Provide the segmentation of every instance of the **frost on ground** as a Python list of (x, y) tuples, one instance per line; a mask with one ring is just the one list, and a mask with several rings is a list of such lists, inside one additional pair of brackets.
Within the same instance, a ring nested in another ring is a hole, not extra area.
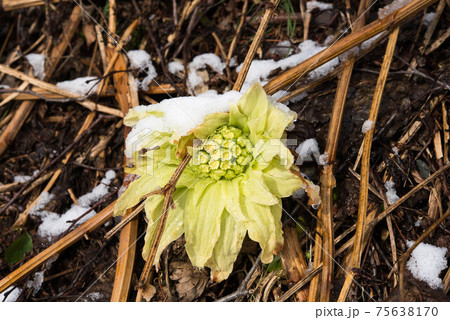
[[(298, 48), (300, 52), (283, 59), (276, 61), (272, 59), (266, 60), (253, 60), (250, 67), (244, 84), (241, 91), (245, 91), (255, 82), (260, 81), (265, 84), (271, 72), (279, 68), (283, 70), (294, 67), (312, 56), (321, 52), (327, 48), (326, 46), (322, 46), (317, 42), (311, 40), (307, 40), (299, 44)], [(310, 79), (314, 80), (324, 76), (333, 71), (335, 67), (339, 64), (339, 58), (335, 58), (307, 74)], [(242, 67), (242, 64), (236, 68), (236, 72), (239, 72)]]
[[(22, 291), (22, 289), (16, 287), (8, 288), (0, 294), (0, 302), (15, 302), (19, 297)], [(8, 291), (10, 293), (7, 295)], [(12, 292), (11, 290), (12, 288)]]
[(411, 0), (394, 0), (389, 4), (384, 7), (379, 9), (378, 12), (378, 18), (381, 19), (385, 18), (386, 17), (395, 11), (405, 6), (411, 2), (413, 1)]
[(87, 77), (82, 77), (71, 80), (64, 81), (56, 83), (56, 87), (59, 89), (65, 90), (81, 96), (85, 96), (96, 92), (98, 88), (98, 78), (89, 76)]
[(43, 80), (44, 79), (46, 75), (45, 70), (45, 55), (32, 53), (25, 56), (25, 57), (29, 63), (33, 68), (33, 75), (41, 80)]
[(361, 130), (364, 135), (367, 131), (368, 131), (372, 129), (373, 127), (374, 122), (370, 120), (366, 120), (363, 124), (362, 126), (362, 130)]
[(320, 10), (321, 11), (333, 9), (333, 4), (331, 3), (326, 3), (318, 1), (308, 1), (307, 0), (306, 5), (307, 12), (311, 12), (316, 9)]
[(387, 181), (385, 182), (386, 194), (387, 198), (390, 205), (394, 204), (396, 202), (400, 199), (398, 196), (396, 191), (394, 187), (395, 185), (396, 184), (392, 181)]
[[(407, 263), (406, 266), (411, 272), (414, 278), (427, 282), (432, 289), (436, 289), (444, 287), (442, 281), (439, 277), (440, 272), (447, 268), (447, 260), (445, 257), (448, 249), (431, 245), (430, 244), (420, 243), (413, 251), (410, 258)], [(410, 247), (415, 243), (412, 241), (407, 241), (407, 246)]]
[(299, 155), (298, 159), (296, 163), (297, 165), (301, 165), (303, 162), (314, 161), (315, 158), (319, 162), (320, 152), (317, 140), (313, 138), (306, 140), (299, 144), (295, 151)]
[(150, 55), (144, 50), (132, 50), (127, 53), (127, 55), (130, 61), (130, 65), (133, 70), (146, 73), (148, 75), (140, 81), (136, 78), (136, 83), (137, 87), (145, 91), (147, 91), (152, 80), (156, 78), (157, 74), (156, 70), (152, 63)]
[(35, 170), (32, 176), (24, 175), (18, 175), (13, 177), (13, 182), (16, 183), (23, 183), (27, 182), (36, 176), (39, 171), (40, 170)]
[[(43, 210), (47, 203), (51, 201), (54, 197), (54, 195), (44, 192), (36, 205), (30, 209), (30, 215), (34, 216), (41, 217), (42, 221), (38, 229), (38, 235), (50, 241), (55, 237), (65, 232), (70, 225), (72, 221), (76, 219), (89, 210), (91, 205), (97, 202), (108, 194), (109, 184), (115, 179), (116, 175), (114, 171), (111, 170), (106, 172), (105, 177), (100, 181), (102, 182), (90, 192), (78, 198), (78, 204), (71, 207), (68, 211), (61, 215), (53, 212)], [(81, 224), (93, 217), (97, 213), (93, 210), (92, 210), (75, 224), (77, 225)]]

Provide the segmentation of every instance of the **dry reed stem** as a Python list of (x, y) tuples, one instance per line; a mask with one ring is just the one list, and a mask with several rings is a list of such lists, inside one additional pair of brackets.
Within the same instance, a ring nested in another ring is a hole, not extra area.
[[(45, 0), (3, 0), (2, 3), (2, 7), (4, 11), (8, 11), (22, 9), (35, 6), (40, 6), (45, 4)], [(72, 1), (70, 0), (51, 0), (51, 2), (55, 2), (56, 3), (62, 1)]]
[(262, 40), (265, 31), (272, 16), (280, 1), (281, 0), (270, 0), (270, 2), (268, 3), (262, 19), (257, 31), (254, 37), (248, 52), (243, 63), (241, 70), (238, 75), (237, 79), (233, 87), (233, 90), (240, 91), (244, 82), (251, 64), (253, 60), (255, 54)]
[[(412, 196), (445, 171), (450, 168), (450, 163), (448, 163), (436, 171), (417, 185), (406, 194), (384, 211), (378, 215), (371, 221), (367, 223), (364, 230), (364, 234), (370, 233), (375, 226), (384, 219), (392, 212)], [(355, 241), (355, 237), (353, 237), (350, 239), (336, 251), (336, 255), (338, 255), (347, 249), (352, 247)], [(350, 227), (348, 231), (353, 231), (356, 227), (355, 225)]]
[[(333, 171), (342, 120), (347, 93), (354, 65), (356, 61), (356, 57), (351, 57), (348, 61), (344, 63), (344, 67), (339, 75), (339, 79), (335, 95), (332, 114), (328, 131), (327, 142), (325, 150), (328, 155), (327, 164), (323, 169), (321, 177), (321, 196), (322, 200), (317, 217), (323, 222), (317, 225), (318, 229), (316, 233), (322, 237), (316, 237), (316, 243), (314, 249), (314, 253), (323, 250), (328, 254), (322, 254), (323, 266), (320, 281), (318, 276), (312, 280), (309, 301), (315, 301), (328, 302), (330, 298), (331, 287), (334, 265), (334, 233), (332, 207), (333, 203), (332, 198), (332, 193), (336, 183)], [(353, 32), (357, 31), (365, 25), (366, 18), (364, 13), (367, 7), (367, 1), (361, 1), (358, 9), (357, 18)], [(317, 267), (322, 261), (314, 259), (314, 267)]]
[(375, 21), (355, 32), (343, 38), (335, 43), (326, 50), (315, 55), (296, 66), (284, 72), (270, 81), (264, 88), (268, 94), (273, 94), (286, 86), (291, 84), (298, 80), (298, 78), (304, 76), (309, 72), (329, 61), (350, 49), (360, 44), (378, 34), (387, 30), (391, 30), (400, 25), (438, 0), (415, 0), (402, 8), (383, 19)]
[(287, 291), (279, 298), (275, 301), (278, 302), (282, 302), (287, 300), (288, 299), (305, 285), (310, 281), (317, 275), (319, 274), (322, 269), (322, 265), (320, 265), (316, 268), (315, 268), (307, 274), (306, 275), (302, 280), (297, 283), (291, 288)]
[(414, 249), (428, 236), (442, 223), (444, 222), (446, 218), (450, 216), (450, 209), (447, 209), (446, 213), (433, 223), (433, 225), (428, 228), (414, 243), (401, 257), (399, 261), (400, 265), (399, 279), (400, 297), (401, 302), (407, 301), (405, 299), (405, 291), (404, 280), (405, 266), (406, 262)]
[[(113, 38), (116, 34), (116, 11), (117, 9), (116, 0), (109, 0), (109, 12), (108, 29), (109, 33)], [(110, 47), (114, 47), (114, 43), (112, 39), (108, 36), (108, 44)]]
[(231, 43), (229, 49), (226, 60), (226, 66), (228, 67), (235, 49), (244, 23), (248, 5), (248, 0), (245, 0), (244, 3), (242, 10), (240, 19), (238, 27)]
[[(57, 88), (56, 86), (52, 84), (27, 75), (23, 73), (6, 66), (0, 64), (0, 72), (2, 72), (17, 78), (23, 81), (28, 81), (29, 83), (49, 91), (66, 97), (76, 99), (83, 98), (78, 95), (68, 91)], [(92, 111), (97, 111), (109, 114), (120, 117), (123, 117), (123, 113), (119, 110), (108, 107), (103, 105), (97, 104), (94, 102), (87, 100), (79, 101), (81, 100), (76, 100), (77, 103), (83, 106)]]
[[(37, 203), (41, 197), (43, 192), (49, 192), (58, 178), (62, 172), (62, 168), (58, 168), (53, 174), (50, 180), (42, 191), (39, 196), (30, 203), (25, 210), (25, 211), (20, 214), (19, 215), (12, 227), (12, 229), (18, 228), (23, 226), (26, 222), (29, 215), (30, 209), (34, 207)], [(93, 121), (95, 116), (95, 112), (91, 112), (86, 118), (82, 126), (78, 132), (74, 140), (78, 138), (83, 132), (87, 130)], [(63, 165), (66, 165), (74, 151), (75, 150), (71, 150), (66, 154), (65, 158), (61, 161)]]
[(353, 248), (352, 259), (347, 267), (347, 275), (339, 296), (338, 301), (343, 302), (346, 300), (348, 293), (353, 282), (354, 273), (352, 268), (359, 268), (363, 249), (364, 232), (367, 215), (369, 176), (370, 166), (370, 155), (374, 131), (383, 92), (392, 59), (397, 41), (399, 32), (399, 26), (390, 35), (385, 54), (376, 86), (368, 120), (373, 122), (371, 128), (365, 133), (364, 140), (364, 147), (361, 164), (361, 171), (360, 194), (358, 206), (358, 213), (355, 236), (355, 241)]
[(5, 129), (2, 133), (0, 137), (0, 157), (4, 153), (14, 140), (20, 129), (30, 113), (35, 103), (31, 101), (25, 101), (20, 104), (13, 117)]
[[(41, 100), (39, 99), (48, 100), (58, 100), (67, 101), (71, 99), (76, 101), (76, 98), (68, 98), (67, 96), (55, 93), (45, 89), (38, 87), (34, 87), (30, 90), (24, 91), (18, 87), (16, 88), (0, 89), (0, 99), (6, 99), (12, 92), (17, 91), (17, 95), (13, 100)], [(151, 95), (168, 94), (166, 93), (172, 94), (177, 93), (175, 89), (172, 85), (168, 84), (161, 84), (159, 85), (150, 85), (148, 91), (141, 91), (142, 93)], [(102, 93), (99, 97), (108, 97), (113, 95), (114, 88), (112, 86), (108, 86)], [(183, 84), (177, 84), (179, 87), (183, 88)]]
[(438, 22), (441, 16), (446, 5), (446, 0), (440, 0), (440, 1), (437, 8), (436, 13), (433, 19), (430, 24), (429, 24), (424, 36), (423, 45), (419, 50), (422, 55), (423, 55), (428, 46), (429, 43), (434, 32)]
[[(302, 85), (298, 88), (285, 95), (278, 100), (278, 102), (284, 103), (299, 95), (312, 89), (332, 79), (336, 76), (341, 73), (347, 64), (343, 63), (337, 67), (330, 73), (324, 76), (312, 81), (306, 83)], [(384, 36), (381, 36), (374, 41), (368, 48), (360, 52), (356, 58), (356, 62), (357, 61), (362, 58), (370, 52), (380, 44), (384, 40)]]
[[(138, 225), (138, 219), (131, 219), (129, 223), (121, 230), (115, 276), (111, 299), (112, 302), (126, 302), (130, 287), (133, 270), (136, 251), (136, 244)], [(114, 84), (116, 91), (116, 99), (124, 115), (130, 110), (128, 109), (139, 105), (139, 101), (134, 76), (130, 73), (115, 73), (113, 76)], [(121, 54), (114, 65), (113, 70), (126, 70), (126, 58)], [(128, 209), (123, 219), (127, 219), (128, 216), (132, 214), (133, 209)], [(127, 128), (124, 133), (124, 139), (126, 139), (129, 129)], [(112, 54), (113, 48), (109, 48), (108, 53)]]
[[(283, 265), (283, 269), (286, 271), (290, 282), (297, 283), (304, 277), (307, 272), (308, 266), (307, 262), (298, 239), (297, 230), (295, 226), (290, 226), (288, 225), (283, 228), (284, 240), (285, 242), (282, 250), (280, 253), (280, 257)], [(297, 301), (307, 301), (308, 295), (308, 289), (304, 289), (297, 294)]]
[[(8, 96), (0, 102), (0, 107), (17, 98), (17, 96), (21, 93), (15, 92), (14, 92), (9, 94), (8, 95)], [(27, 81), (25, 81), (16, 89), (21, 91), (26, 89), (29, 84)]]
[(108, 81), (108, 75), (111, 71), (120, 53), (123, 49), (124, 45), (129, 41), (131, 37), (130, 37), (132, 33), (138, 25), (139, 23), (139, 19), (136, 19), (127, 27), (115, 48), (115, 50), (111, 58), (108, 59), (108, 65), (106, 69), (104, 72), (102, 81), (100, 81), (98, 88), (98, 93), (101, 94), (102, 90), (107, 87)]
[(114, 202), (100, 212), (92, 218), (46, 249), (25, 263), (5, 277), (0, 280), (0, 293), (20, 280), (32, 272), (41, 265), (47, 261), (50, 257), (63, 251), (82, 238), (85, 234), (93, 231), (104, 224), (107, 220), (111, 218), (113, 214), (113, 209), (116, 202), (115, 200)]

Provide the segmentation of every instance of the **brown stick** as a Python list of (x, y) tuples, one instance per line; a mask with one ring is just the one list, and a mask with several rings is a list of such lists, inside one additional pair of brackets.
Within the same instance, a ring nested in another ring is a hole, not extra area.
[(339, 296), (338, 301), (345, 302), (352, 283), (354, 275), (353, 268), (359, 268), (363, 246), (364, 231), (366, 222), (368, 199), (369, 173), (370, 167), (370, 155), (373, 136), (375, 129), (375, 125), (384, 88), (397, 41), (399, 32), (399, 26), (390, 35), (379, 77), (376, 86), (368, 121), (372, 121), (372, 128), (365, 133), (364, 142), (364, 149), (361, 164), (360, 196), (358, 206), (358, 214), (352, 258), (347, 268), (347, 275)]
[(236, 81), (233, 87), (233, 90), (240, 91), (244, 82), (253, 59), (256, 52), (260, 44), (265, 31), (272, 16), (274, 12), (280, 1), (281, 0), (270, 0), (267, 6), (264, 14), (255, 36), (247, 54), (243, 63), (243, 65)]
[[(322, 254), (323, 258), (323, 264), (322, 275), (320, 283), (320, 302), (329, 302), (331, 287), (334, 262), (334, 233), (332, 207), (332, 191), (335, 184), (335, 178), (333, 174), (333, 164), (335, 160), (340, 131), (346, 98), (351, 76), (356, 59), (356, 57), (351, 57), (345, 64), (340, 74), (335, 96), (327, 139), (326, 149), (328, 165), (324, 166), (321, 178), (321, 187), (322, 203), (318, 213), (318, 218), (322, 220), (322, 224), (318, 224), (318, 228), (317, 233), (323, 237), (316, 237), (316, 242), (314, 252), (323, 250), (329, 254)], [(363, 14), (367, 7), (367, 1), (361, 1), (358, 9), (357, 18), (353, 32), (358, 30), (366, 23), (365, 15)], [(318, 287), (319, 277), (316, 277), (311, 283), (311, 287), (309, 301), (317, 301), (319, 293)], [(321, 261), (314, 258), (314, 266), (317, 267)]]
[(173, 203), (172, 197), (175, 190), (176, 183), (185, 168), (189, 162), (191, 158), (191, 154), (186, 154), (182, 161), (178, 166), (171, 178), (164, 188), (164, 197), (165, 195), (162, 211), (154, 239), (153, 238), (151, 249), (140, 278), (139, 281), (136, 302), (141, 302), (143, 297), (143, 290), (148, 283), (150, 272), (153, 266), (154, 261), (162, 235), (164, 231), (166, 220), (167, 222), (168, 212)]
[[(113, 302), (126, 302), (127, 300), (130, 287), (136, 251), (136, 244), (138, 225), (138, 219), (130, 219), (128, 224), (121, 230), (115, 276), (111, 300)], [(131, 73), (115, 73), (113, 77), (116, 90), (116, 99), (120, 106), (123, 113), (126, 114), (129, 109), (139, 105), (138, 95), (134, 77)], [(126, 60), (125, 56), (121, 54), (114, 65), (113, 70), (126, 70)], [(123, 220), (132, 214), (133, 209), (129, 209), (123, 219)], [(124, 139), (126, 139), (129, 129), (127, 128), (124, 133)], [(109, 54), (114, 49), (110, 48)]]
[[(0, 64), (0, 72), (2, 72), (15, 77), (24, 81), (28, 81), (29, 83), (57, 94), (67, 97), (77, 99), (81, 97), (71, 92), (57, 88), (56, 86), (52, 84), (27, 75), (26, 74), (13, 69), (7, 66)], [(76, 100), (79, 104), (83, 106), (92, 111), (98, 111), (113, 115), (120, 117), (123, 117), (123, 113), (119, 110), (98, 104), (94, 102), (87, 100)]]
[(274, 78), (269, 83), (264, 86), (265, 91), (269, 94), (273, 94), (286, 86), (291, 84), (309, 72), (354, 47), (382, 32), (399, 26), (409, 19), (413, 17), (424, 9), (436, 2), (438, 0), (416, 0), (383, 19), (377, 20), (355, 32), (343, 38), (327, 49), (323, 52), (320, 52), (305, 61)]

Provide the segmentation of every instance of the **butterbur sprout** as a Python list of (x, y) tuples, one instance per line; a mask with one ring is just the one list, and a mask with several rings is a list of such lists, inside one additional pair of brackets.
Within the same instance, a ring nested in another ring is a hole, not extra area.
[[(220, 112), (206, 115), (203, 122), (182, 136), (171, 139), (163, 138), (174, 136), (169, 132), (153, 132), (139, 142), (139, 147), (148, 151), (134, 150), (132, 156), (132, 168), (126, 168), (127, 172), (140, 175), (139, 179), (131, 183), (115, 205), (115, 215), (123, 215), (127, 209), (136, 206), (143, 196), (158, 188), (166, 185), (180, 163), (183, 155), (189, 152), (192, 158), (177, 182), (173, 197), (174, 205), (169, 209), (167, 221), (157, 252), (154, 263), (158, 263), (160, 255), (169, 244), (184, 234), (187, 253), (194, 267), (210, 267), (212, 280), (219, 282), (227, 278), (231, 272), (245, 236), (259, 243), (262, 250), (261, 261), (270, 264), (274, 255), (282, 249), (283, 241), (281, 217), (282, 213), (281, 198), (290, 196), (296, 191), (303, 188), (311, 195), (311, 204), (317, 204), (319, 200), (317, 186), (302, 178), (291, 153), (282, 142), (286, 127), (294, 121), (295, 114), (288, 112), (269, 100), (261, 85), (257, 82), (235, 103), (230, 103), (229, 112)], [(164, 196), (156, 193), (145, 200), (145, 208), (148, 224), (142, 258), (147, 259), (163, 208)], [(125, 123), (134, 124), (136, 119), (162, 116), (146, 111), (141, 114), (130, 112), (125, 119)]]

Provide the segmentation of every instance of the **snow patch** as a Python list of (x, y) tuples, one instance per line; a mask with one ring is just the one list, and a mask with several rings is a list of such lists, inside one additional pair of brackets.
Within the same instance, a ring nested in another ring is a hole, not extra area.
[(373, 128), (374, 122), (370, 120), (366, 120), (363, 124), (362, 126), (362, 130), (361, 130), (364, 135), (365, 133)]
[(324, 153), (319, 156), (319, 164), (323, 166), (328, 165), (328, 158), (329, 156), (327, 152), (325, 151)]
[(318, 143), (316, 139), (315, 138), (311, 138), (306, 140), (299, 144), (295, 151), (299, 155), (298, 159), (296, 163), (300, 165), (304, 162), (314, 161), (314, 159), (319, 159), (320, 155), (320, 152)]
[(26, 285), (27, 285), (27, 288), (32, 288), (34, 289), (32, 295), (34, 296), (41, 289), (44, 278), (44, 271), (40, 271), (42, 272), (36, 272), (34, 276), (33, 280), (29, 280)]
[[(410, 258), (407, 263), (406, 266), (411, 272), (414, 278), (427, 282), (432, 289), (443, 288), (443, 283), (439, 276), (442, 270), (447, 269), (447, 259), (445, 258), (448, 248), (438, 247), (429, 244), (421, 243), (413, 250)], [(408, 249), (415, 243), (412, 241), (407, 241)]]
[(396, 191), (394, 187), (395, 185), (396, 184), (392, 181), (386, 181), (385, 184), (385, 188), (387, 189), (386, 194), (389, 204), (391, 205), (398, 201), (400, 199), (398, 196)]
[(176, 75), (177, 74), (180, 72), (184, 71), (184, 67), (183, 64), (178, 61), (173, 61), (168, 64), (168, 68), (169, 72)]
[(398, 147), (394, 146), (393, 148), (392, 146), (392, 150), (394, 154), (394, 155), (399, 156), (399, 151)]
[(206, 53), (201, 55), (196, 56), (188, 65), (188, 77), (187, 81), (188, 89), (190, 93), (194, 93), (196, 88), (203, 85), (204, 81), (202, 77), (196, 71), (206, 68), (208, 66), (214, 71), (220, 74), (224, 74), (222, 73), (226, 66), (225, 63), (221, 61), (220, 57), (212, 53)]
[[(0, 302), (16, 302), (19, 297), (23, 289), (15, 287), (11, 287), (0, 293)], [(10, 288), (13, 289), (8, 295), (6, 298), (6, 294)]]
[[(278, 61), (272, 59), (266, 60), (254, 60), (251, 64), (244, 84), (241, 91), (245, 91), (255, 82), (259, 81), (263, 84), (267, 83), (267, 80), (271, 72), (279, 68), (283, 70), (296, 66), (312, 56), (321, 52), (327, 48), (326, 46), (322, 46), (317, 42), (311, 40), (307, 40), (299, 44), (298, 48), (300, 52)], [(335, 58), (307, 74), (309, 79), (314, 80), (324, 76), (332, 72), (339, 63), (339, 58)], [(236, 72), (239, 72), (243, 64), (241, 64), (236, 68)]]
[(45, 55), (41, 54), (36, 54), (32, 53), (25, 56), (25, 57), (29, 63), (33, 68), (33, 75), (41, 80), (43, 80), (44, 79), (46, 75), (45, 70), (45, 59), (46, 59)]
[(59, 89), (65, 90), (81, 96), (85, 96), (96, 92), (98, 88), (98, 82), (99, 84), (98, 78), (89, 76), (85, 77), (82, 77), (71, 80), (64, 81), (56, 83), (56, 87)]
[[(70, 222), (78, 218), (83, 214), (90, 209), (90, 206), (108, 194), (108, 185), (115, 179), (116, 175), (114, 171), (110, 170), (106, 172), (106, 173), (100, 184), (97, 186), (90, 192), (80, 197), (77, 205), (73, 205), (68, 211), (61, 215), (53, 212), (42, 210), (49, 201), (54, 198), (54, 195), (44, 192), (38, 202), (30, 211), (30, 215), (42, 217), (42, 221), (38, 229), (38, 235), (42, 237), (46, 237), (49, 241), (53, 238), (65, 232), (70, 225)], [(97, 213), (93, 210), (76, 222), (76, 225), (82, 224), (94, 216)]]
[(24, 175), (18, 175), (13, 177), (14, 180), (12, 181), (15, 183), (24, 183), (29, 181), (36, 176), (39, 172), (39, 170), (35, 170), (32, 176)]
[(426, 13), (424, 17), (424, 25), (427, 26), (433, 21), (436, 15), (436, 12), (428, 12), (430, 13)]
[(321, 11), (333, 9), (333, 4), (329, 3), (326, 3), (318, 1), (307, 1), (306, 4), (306, 8), (307, 12), (311, 12), (315, 9), (317, 9)]
[(151, 56), (144, 50), (132, 50), (127, 53), (127, 55), (130, 61), (130, 65), (133, 70), (145, 72), (147, 75), (141, 82), (136, 78), (136, 83), (137, 87), (145, 91), (147, 91), (152, 80), (157, 77), (157, 73), (155, 68), (151, 60)]
[(379, 9), (378, 12), (378, 17), (379, 19), (383, 19), (395, 11), (405, 6), (411, 2), (413, 1), (411, 0), (394, 0), (389, 4), (384, 7)]
[(94, 293), (90, 293), (86, 295), (85, 301), (90, 301), (95, 302), (93, 301), (98, 301), (104, 297), (102, 293), (98, 292), (92, 292)]

